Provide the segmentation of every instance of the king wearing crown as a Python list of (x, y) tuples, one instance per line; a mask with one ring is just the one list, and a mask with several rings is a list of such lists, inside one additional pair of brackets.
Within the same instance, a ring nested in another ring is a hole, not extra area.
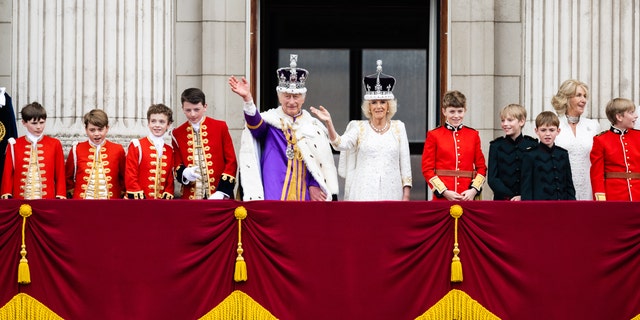
[(284, 200), (303, 201), (307, 200), (326, 201), (337, 199), (338, 190), (337, 173), (329, 141), (326, 127), (308, 112), (302, 108), (307, 90), (305, 86), (309, 71), (297, 67), (297, 55), (290, 55), (290, 67), (277, 69), (278, 84), (276, 88), (280, 107), (260, 113), (253, 101), (248, 80), (244, 78), (239, 80), (234, 77), (229, 78), (230, 89), (244, 100), (244, 114), (247, 128), (243, 131), (239, 156), (240, 180), (243, 192), (243, 200)]

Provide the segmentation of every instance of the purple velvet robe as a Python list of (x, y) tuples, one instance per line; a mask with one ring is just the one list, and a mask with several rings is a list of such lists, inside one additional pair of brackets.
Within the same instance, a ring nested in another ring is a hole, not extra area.
[[(289, 190), (283, 190), (283, 186), (287, 175), (287, 168), (288, 160), (286, 155), (287, 141), (284, 134), (280, 128), (272, 126), (263, 121), (259, 112), (256, 112), (256, 115), (250, 116), (245, 113), (245, 119), (253, 137), (261, 143), (261, 157), (260, 162), (262, 170), (262, 179), (264, 190), (264, 200), (286, 200)], [(309, 186), (320, 186), (304, 166), (304, 181), (306, 185), (305, 200), (309, 200)]]

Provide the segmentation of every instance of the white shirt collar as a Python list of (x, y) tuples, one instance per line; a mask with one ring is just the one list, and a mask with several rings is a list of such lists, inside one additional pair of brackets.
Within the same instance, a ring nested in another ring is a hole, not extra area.
[(88, 140), (89, 144), (92, 146), (97, 148), (103, 145), (104, 145), (104, 144), (106, 140), (107, 139), (103, 140), (100, 144), (95, 144), (92, 140)]
[(31, 142), (33, 145), (37, 144), (37, 142), (41, 140), (41, 139), (44, 134), (40, 135), (41, 136), (36, 136), (28, 132), (27, 132), (25, 136), (26, 136), (27, 140)]
[(203, 122), (204, 118), (204, 117), (202, 118), (198, 121), (195, 123), (193, 123), (189, 121), (190, 124), (195, 132), (198, 132), (201, 124)]

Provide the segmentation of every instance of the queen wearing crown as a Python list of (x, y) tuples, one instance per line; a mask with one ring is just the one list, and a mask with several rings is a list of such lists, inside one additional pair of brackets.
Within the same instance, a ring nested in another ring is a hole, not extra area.
[(229, 80), (230, 89), (243, 99), (246, 127), (242, 135), (239, 156), (240, 181), (244, 200), (256, 200), (329, 201), (337, 198), (338, 186), (336, 170), (326, 128), (308, 112), (302, 109), (306, 92), (305, 82), (309, 74), (307, 70), (297, 67), (297, 55), (291, 55), (290, 66), (278, 69), (277, 74), (279, 83), (276, 89), (280, 106), (263, 112), (258, 112), (250, 91), (249, 82), (244, 78), (239, 80), (232, 76)]
[(338, 135), (333, 125), (329, 111), (321, 106), (317, 109), (311, 106), (311, 112), (324, 122), (328, 128), (332, 146), (337, 150), (341, 151), (338, 172), (345, 180), (344, 199), (352, 201), (397, 200), (409, 200), (412, 181), (409, 146), (405, 126), (401, 120), (391, 120), (397, 109), (397, 101), (392, 92), (396, 78), (382, 73), (382, 60), (377, 60), (377, 73), (364, 77), (365, 96), (361, 107), (363, 113), (368, 120), (356, 120), (349, 122), (345, 132), (342, 136)]

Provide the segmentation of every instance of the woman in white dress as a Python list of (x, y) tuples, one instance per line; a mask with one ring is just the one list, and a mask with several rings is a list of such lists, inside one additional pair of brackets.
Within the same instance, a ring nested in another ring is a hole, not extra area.
[(324, 107), (315, 108), (311, 107), (311, 112), (326, 124), (332, 145), (336, 150), (341, 151), (338, 172), (345, 179), (344, 200), (355, 201), (398, 200), (409, 200), (412, 181), (409, 146), (405, 126), (402, 121), (391, 119), (397, 110), (397, 101), (394, 97), (392, 91), (395, 84), (395, 78), (382, 73), (381, 60), (377, 60), (377, 73), (364, 77), (365, 94), (362, 106), (362, 112), (368, 120), (356, 120), (349, 122), (345, 132), (342, 136), (338, 135), (333, 125), (330, 114)]
[(588, 88), (586, 84), (578, 80), (570, 79), (562, 83), (558, 90), (557, 94), (553, 97), (551, 102), (559, 117), (560, 121), (560, 131), (555, 141), (558, 146), (568, 150), (572, 176), (577, 200), (593, 200), (590, 178), (590, 153), (593, 143), (593, 137), (600, 132), (600, 127), (598, 121), (584, 117), (584, 113), (588, 98)]

